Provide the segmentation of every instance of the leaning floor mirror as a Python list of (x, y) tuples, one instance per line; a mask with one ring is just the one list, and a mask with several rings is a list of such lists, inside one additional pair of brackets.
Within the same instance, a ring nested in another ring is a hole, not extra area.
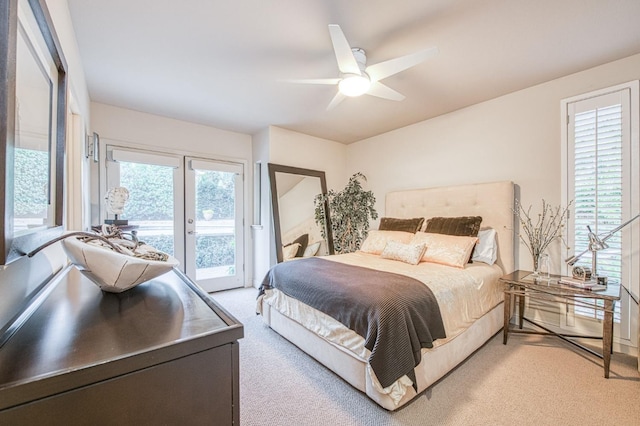
[(67, 66), (45, 0), (2, 0), (0, 16), (0, 122), (0, 218), (3, 222), (0, 232), (0, 265), (6, 265), (62, 233), (63, 217), (64, 158), (65, 152), (67, 97)]
[(320, 194), (326, 194), (327, 188), (324, 172), (269, 163), (268, 166), (270, 181), (277, 261), (281, 262), (297, 258), (328, 255), (334, 252), (330, 220), (326, 204), (322, 204), (324, 214), (316, 221), (314, 198)]

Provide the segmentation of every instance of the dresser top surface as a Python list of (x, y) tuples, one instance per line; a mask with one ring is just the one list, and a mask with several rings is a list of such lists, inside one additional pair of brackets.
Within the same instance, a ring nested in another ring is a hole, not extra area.
[[(186, 346), (193, 342), (194, 350), (202, 350), (204, 345), (215, 345), (242, 338), (243, 326), (179, 273), (173, 271), (119, 294), (103, 292), (79, 272), (74, 266), (64, 271), (50, 284), (49, 292), (38, 307), (0, 349), (0, 389), (63, 374), (95, 368), (111, 363), (146, 355), (146, 359), (183, 356), (181, 352), (174, 349), (179, 345)], [(133, 362), (130, 368), (140, 368), (140, 363)], [(166, 348), (173, 348), (169, 355)]]

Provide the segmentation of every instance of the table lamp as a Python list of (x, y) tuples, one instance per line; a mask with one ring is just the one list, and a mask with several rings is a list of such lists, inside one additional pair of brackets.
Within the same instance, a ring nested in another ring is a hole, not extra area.
[[(588, 248), (580, 253), (567, 258), (565, 261), (569, 266), (573, 266), (582, 256), (588, 252), (592, 252), (592, 264), (591, 273), (592, 278), (598, 280), (597, 271), (597, 252), (605, 249), (609, 247), (606, 241), (621, 229), (629, 224), (640, 216), (640, 214), (638, 214), (601, 237), (594, 233), (588, 225), (587, 228), (589, 231), (588, 235), (589, 241)], [(605, 283), (604, 276), (603, 279), (603, 283)]]

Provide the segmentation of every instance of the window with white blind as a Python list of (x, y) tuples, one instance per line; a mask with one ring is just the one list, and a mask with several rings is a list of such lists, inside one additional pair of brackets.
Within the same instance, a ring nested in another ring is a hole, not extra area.
[[(561, 102), (565, 124), (563, 134), (563, 203), (573, 201), (572, 210), (568, 223), (566, 235), (569, 250), (568, 255), (582, 252), (587, 249), (589, 229), (600, 236), (605, 235), (638, 213), (640, 182), (638, 172), (638, 82), (630, 83), (568, 99)], [(621, 301), (616, 306), (615, 320), (618, 339), (635, 344), (637, 332), (637, 306), (633, 306), (638, 294), (638, 230), (637, 223), (624, 228), (607, 239), (608, 248), (597, 252), (595, 268), (598, 275), (606, 276), (612, 285), (622, 284)], [(601, 312), (576, 306), (572, 313), (578, 322), (601, 320)], [(577, 264), (592, 267), (592, 256), (588, 251)]]

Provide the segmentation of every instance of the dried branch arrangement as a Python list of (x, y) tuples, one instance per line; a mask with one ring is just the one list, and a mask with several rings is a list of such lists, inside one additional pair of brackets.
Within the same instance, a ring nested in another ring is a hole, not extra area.
[(531, 206), (525, 210), (517, 199), (514, 213), (518, 216), (520, 227), (519, 238), (528, 249), (532, 256), (534, 264), (534, 270), (537, 270), (537, 265), (539, 257), (554, 240), (561, 237), (570, 210), (571, 202), (564, 209), (560, 206), (553, 207), (543, 199), (542, 202), (542, 211), (538, 214), (536, 220), (532, 219)]

